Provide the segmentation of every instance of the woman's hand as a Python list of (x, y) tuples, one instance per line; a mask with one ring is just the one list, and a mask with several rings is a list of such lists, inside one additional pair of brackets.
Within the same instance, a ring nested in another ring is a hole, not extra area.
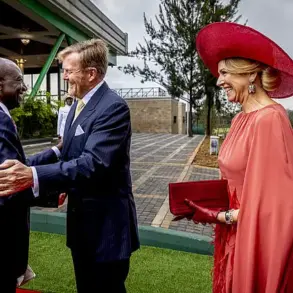
[[(205, 208), (199, 205), (198, 205), (192, 201), (188, 200), (190, 199), (185, 199), (185, 204), (190, 207), (193, 211), (190, 215), (187, 215), (187, 218), (191, 219), (196, 223), (200, 222), (201, 223), (218, 223), (217, 219), (217, 215), (218, 215), (220, 209), (210, 208)], [(183, 217), (176, 217), (177, 220), (181, 219)]]
[[(218, 221), (222, 223), (226, 223), (225, 218), (225, 212), (220, 212), (219, 214), (218, 212), (217, 219)], [(238, 209), (236, 210), (235, 210), (232, 212), (233, 222), (236, 223), (238, 222), (238, 215), (240, 210)]]

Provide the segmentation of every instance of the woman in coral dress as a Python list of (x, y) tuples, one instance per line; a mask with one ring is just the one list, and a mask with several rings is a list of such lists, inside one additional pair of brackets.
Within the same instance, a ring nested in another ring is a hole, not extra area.
[(285, 109), (271, 98), (293, 97), (293, 61), (281, 48), (268, 38), (251, 28), (233, 23), (213, 23), (200, 31), (196, 40), (197, 50), (204, 63), (218, 79), (217, 84), (225, 90), (228, 100), (242, 105), (242, 111), (233, 119), (230, 131), (221, 148), (219, 155), (219, 164), (222, 177), (228, 180), (230, 199), (230, 210), (222, 212), (207, 210), (207, 222), (217, 223), (215, 231), (215, 257), (213, 283), (213, 293), (285, 293), (293, 292), (293, 132)]

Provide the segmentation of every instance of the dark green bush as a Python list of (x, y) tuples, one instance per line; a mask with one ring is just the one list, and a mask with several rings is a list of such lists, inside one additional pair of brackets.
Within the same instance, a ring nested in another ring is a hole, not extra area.
[(41, 137), (52, 136), (56, 135), (57, 119), (57, 114), (58, 106), (51, 101), (50, 105), (47, 102), (47, 97), (41, 96), (37, 96), (33, 97), (25, 96), (21, 107), (13, 109), (11, 112), (11, 114), (17, 126), (19, 135), (22, 138), (36, 138)]

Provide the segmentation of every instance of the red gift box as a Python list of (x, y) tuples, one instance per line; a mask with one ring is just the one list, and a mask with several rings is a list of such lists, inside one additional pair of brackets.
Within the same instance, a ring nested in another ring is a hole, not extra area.
[(178, 216), (190, 215), (194, 212), (185, 202), (186, 199), (190, 200), (202, 207), (207, 208), (213, 209), (213, 208), (225, 210), (229, 209), (229, 205), (228, 184), (227, 180), (209, 180), (205, 181), (184, 182), (174, 183), (169, 183), (169, 200), (170, 210), (173, 215)]

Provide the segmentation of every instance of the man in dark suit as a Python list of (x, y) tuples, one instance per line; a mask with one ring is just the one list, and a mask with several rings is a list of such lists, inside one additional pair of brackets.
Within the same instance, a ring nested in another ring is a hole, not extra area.
[[(27, 268), (29, 240), (29, 207), (34, 203), (35, 199), (32, 188), (16, 193), (12, 193), (9, 197), (5, 197), (0, 198), (0, 235), (1, 239), (0, 244), (0, 292), (7, 293), (15, 293), (16, 289), (17, 278), (24, 274)], [(27, 163), (17, 132), (16, 127), (10, 115), (9, 110), (19, 106), (22, 96), (26, 90), (21, 72), (17, 65), (11, 61), (0, 57), (0, 154), (0, 161), (1, 163), (8, 159), (13, 159), (18, 160), (23, 163)], [(52, 161), (53, 158), (56, 162), (57, 157), (54, 150), (49, 150), (30, 158), (30, 163), (34, 164), (36, 163), (41, 164)]]
[(108, 54), (106, 45), (100, 40), (94, 39), (70, 46), (59, 53), (58, 58), (63, 64), (64, 79), (68, 82), (69, 88), (68, 95), (75, 96), (77, 100), (70, 110), (65, 127), (63, 146), (60, 161), (52, 165), (34, 166), (34, 177), (31, 169), (15, 160), (8, 161), (0, 166), (9, 169), (0, 171), (0, 196), (5, 195), (34, 186), (39, 188), (40, 194), (49, 190), (58, 190), (68, 193), (67, 228), (67, 245), (71, 249), (76, 278), (78, 293), (100, 292), (117, 293), (126, 292), (124, 283), (128, 274), (130, 254), (139, 247), (136, 213), (132, 190), (132, 186), (130, 174), (130, 159), (129, 155), (131, 136), (130, 111), (125, 101), (110, 89), (104, 80), (108, 64)]

